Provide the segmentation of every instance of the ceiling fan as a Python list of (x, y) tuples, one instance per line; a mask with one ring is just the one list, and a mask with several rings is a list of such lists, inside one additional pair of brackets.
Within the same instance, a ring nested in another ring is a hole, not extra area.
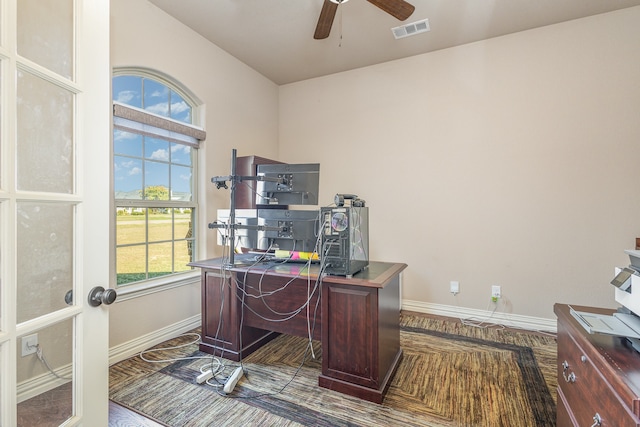
[[(329, 36), (336, 12), (339, 5), (349, 0), (324, 0), (324, 3), (318, 21), (314, 35), (314, 39), (324, 39)], [(406, 20), (413, 12), (416, 7), (403, 0), (366, 0), (401, 21)]]

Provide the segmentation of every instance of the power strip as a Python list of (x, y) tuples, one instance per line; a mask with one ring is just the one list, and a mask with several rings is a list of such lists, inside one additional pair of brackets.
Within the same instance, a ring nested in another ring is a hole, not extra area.
[(242, 367), (237, 367), (228, 379), (223, 388), (224, 392), (226, 393), (230, 393), (234, 389), (237, 382), (241, 379), (243, 375), (243, 371)]
[(207, 370), (199, 375), (198, 376), (196, 379), (197, 383), (200, 384), (201, 384), (213, 377), (213, 373), (211, 370)]

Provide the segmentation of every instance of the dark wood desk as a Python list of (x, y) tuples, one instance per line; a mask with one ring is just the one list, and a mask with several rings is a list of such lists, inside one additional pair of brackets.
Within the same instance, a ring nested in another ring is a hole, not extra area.
[[(402, 356), (399, 326), (400, 304), (400, 273), (406, 268), (406, 264), (397, 263), (371, 262), (369, 267), (350, 278), (335, 276), (318, 277), (319, 266), (313, 265), (309, 271), (305, 264), (263, 264), (222, 268), (220, 258), (195, 262), (190, 265), (202, 268), (202, 340), (200, 350), (236, 361), (251, 353), (281, 333), (305, 337), (309, 336), (308, 319), (310, 319), (313, 339), (320, 340), (322, 347), (322, 371), (319, 377), (320, 386), (381, 404)], [(298, 312), (292, 312), (310, 298), (308, 306), (311, 313), (308, 317), (306, 308)], [(243, 289), (249, 294), (264, 296), (257, 299), (244, 294)], [(318, 302), (318, 291), (313, 291), (317, 283), (321, 297)]]
[[(569, 306), (565, 304), (554, 304), (554, 311), (558, 318), (558, 333), (557, 340), (558, 354), (557, 373), (558, 377), (557, 400), (557, 427), (586, 426), (619, 427), (640, 425), (640, 353), (633, 349), (625, 338), (596, 334), (588, 334), (570, 313)], [(612, 314), (615, 310), (589, 307), (573, 306), (573, 310), (604, 314)], [(595, 422), (600, 419), (600, 424)]]

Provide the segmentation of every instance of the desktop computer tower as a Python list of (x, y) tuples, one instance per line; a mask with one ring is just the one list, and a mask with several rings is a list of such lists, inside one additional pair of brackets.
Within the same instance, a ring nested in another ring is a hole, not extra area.
[(351, 276), (369, 265), (369, 220), (367, 207), (341, 207), (322, 207), (320, 217), (322, 228), (322, 251), (320, 255), (325, 274), (345, 276)]

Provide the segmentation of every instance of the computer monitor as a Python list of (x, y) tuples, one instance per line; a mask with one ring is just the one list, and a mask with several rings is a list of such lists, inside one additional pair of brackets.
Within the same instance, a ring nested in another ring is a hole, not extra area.
[[(257, 236), (257, 228), (258, 223), (256, 209), (236, 209), (235, 214), (235, 223), (241, 226), (235, 230), (235, 241), (233, 245), (235, 249), (252, 249), (256, 248)], [(229, 245), (228, 239), (230, 233), (227, 227), (217, 228), (216, 236), (218, 245)], [(217, 223), (223, 225), (229, 226), (230, 209), (217, 209)], [(242, 226), (249, 226), (253, 228), (243, 228)]]
[(318, 233), (319, 210), (293, 210), (271, 209), (258, 209), (258, 225), (261, 225), (278, 228), (278, 230), (264, 231), (259, 230), (257, 234), (257, 248), (262, 250), (273, 249), (306, 252), (317, 252), (316, 244)]
[[(318, 205), (319, 181), (319, 164), (261, 164), (257, 166), (257, 175), (271, 178), (267, 181), (258, 181), (256, 187), (256, 205)], [(277, 182), (273, 181), (277, 178)]]

